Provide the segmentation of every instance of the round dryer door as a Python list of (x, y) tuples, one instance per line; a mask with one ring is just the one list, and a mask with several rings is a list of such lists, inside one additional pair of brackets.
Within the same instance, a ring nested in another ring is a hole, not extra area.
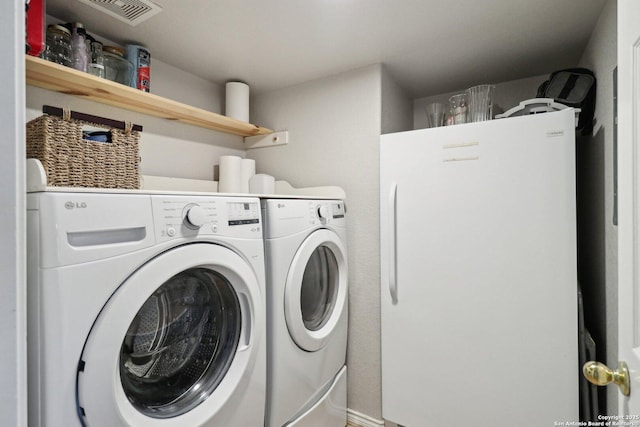
[(285, 287), (285, 316), (288, 329), (293, 339), (299, 347), (307, 351), (316, 351), (323, 347), (335, 329), (346, 307), (347, 291), (347, 268), (346, 249), (337, 235), (329, 230), (321, 229), (313, 233), (305, 240), (296, 253), (289, 270)]
[(253, 344), (260, 338), (262, 322), (256, 321), (263, 315), (259, 285), (251, 268), (241, 257), (228, 249), (214, 244), (199, 243), (175, 248), (149, 261), (120, 286), (102, 310), (86, 342), (78, 375), (78, 403), (89, 425), (154, 425), (171, 426), (200, 425), (214, 419), (225, 405), (233, 405), (233, 395), (245, 392), (241, 379), (249, 375), (256, 360), (257, 347)]

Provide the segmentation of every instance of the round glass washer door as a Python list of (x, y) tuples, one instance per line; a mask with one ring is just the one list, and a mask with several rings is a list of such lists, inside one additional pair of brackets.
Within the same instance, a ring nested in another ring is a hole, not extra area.
[(228, 249), (217, 245), (200, 243), (175, 248), (149, 261), (120, 286), (105, 306), (95, 323), (85, 345), (78, 377), (78, 402), (89, 424), (98, 419), (103, 425), (117, 425), (124, 420), (131, 425), (197, 425), (212, 420), (233, 395), (244, 391), (240, 381), (255, 364), (257, 350), (253, 344), (261, 330), (260, 323), (254, 320), (262, 316), (259, 285), (251, 268), (241, 257)]
[(301, 349), (308, 351), (316, 351), (324, 347), (337, 325), (345, 309), (347, 294), (347, 268), (346, 249), (337, 235), (325, 228), (313, 233), (305, 240), (296, 253), (290, 267), (285, 286), (285, 319), (292, 338)]

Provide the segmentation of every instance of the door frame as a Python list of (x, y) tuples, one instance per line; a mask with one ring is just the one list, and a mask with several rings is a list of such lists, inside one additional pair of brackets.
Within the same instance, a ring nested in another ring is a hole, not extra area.
[(13, 425), (22, 426), (27, 424), (27, 367), (26, 320), (26, 198), (25, 170), (26, 166), (25, 108), (25, 2), (11, 1), (3, 5), (3, 12), (0, 16), (0, 52), (3, 60), (0, 64), (0, 95), (5, 113), (0, 116), (0, 137), (3, 155), (0, 159), (0, 174), (2, 185), (0, 201), (4, 209), (0, 210), (0, 218), (4, 226), (0, 235), (1, 246), (0, 269), (3, 273), (3, 296), (0, 300), (0, 335), (3, 345), (0, 367), (0, 375), (3, 379), (3, 386), (0, 392), (0, 425)]
[(637, 377), (640, 370), (640, 327), (639, 323), (640, 297), (640, 259), (640, 208), (640, 150), (638, 146), (640, 142), (640, 30), (636, 22), (640, 15), (640, 4), (635, 0), (618, 0), (618, 27), (617, 40), (618, 62), (618, 146), (617, 150), (618, 178), (618, 359), (626, 362), (629, 366), (631, 385), (631, 396), (627, 397), (620, 396), (618, 407), (618, 414), (640, 414), (640, 382)]

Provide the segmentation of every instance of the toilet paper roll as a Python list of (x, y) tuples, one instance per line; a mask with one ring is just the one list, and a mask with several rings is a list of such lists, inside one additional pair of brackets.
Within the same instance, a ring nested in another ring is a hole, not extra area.
[(249, 123), (249, 87), (246, 83), (234, 81), (236, 82), (227, 82), (225, 88), (226, 88), (225, 116), (244, 121)]
[(218, 191), (228, 193), (238, 193), (242, 192), (241, 171), (241, 158), (237, 156), (221, 156), (219, 164), (219, 176)]
[(265, 174), (255, 174), (249, 181), (249, 192), (253, 194), (275, 194), (275, 177)]
[(241, 193), (249, 193), (249, 181), (251, 177), (255, 175), (255, 160), (251, 159), (241, 159)]

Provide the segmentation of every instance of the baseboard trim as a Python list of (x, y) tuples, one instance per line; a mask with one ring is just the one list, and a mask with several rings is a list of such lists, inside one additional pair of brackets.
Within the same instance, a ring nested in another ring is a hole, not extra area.
[(347, 409), (347, 427), (384, 427), (384, 421), (373, 418), (366, 415), (358, 412), (351, 409)]

